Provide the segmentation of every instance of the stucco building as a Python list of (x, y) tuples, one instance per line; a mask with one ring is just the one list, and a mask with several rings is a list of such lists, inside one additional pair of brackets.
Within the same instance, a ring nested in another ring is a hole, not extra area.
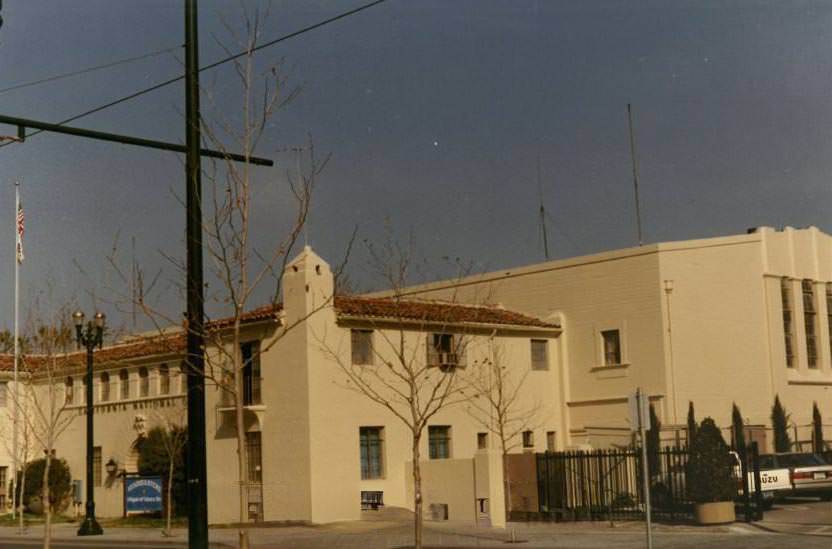
[[(258, 309), (245, 315), (242, 354), (251, 359), (245, 373), (248, 511), (251, 520), (294, 520), (320, 522), (360, 518), (362, 499), (381, 494), (386, 505), (410, 507), (409, 481), (410, 436), (398, 417), (351, 388), (344, 367), (376, 368), (395, 358), (397, 339), (424, 364), (435, 363), (437, 375), (469, 372), (498, 353), (515, 379), (523, 379), (522, 401), (539, 404), (515, 451), (536, 451), (629, 444), (626, 398), (637, 386), (645, 389), (663, 422), (667, 441), (683, 440), (688, 401), (695, 403), (698, 418), (713, 416), (719, 425), (729, 426), (732, 401), (738, 404), (759, 441), (769, 444), (765, 432), (774, 398), (778, 394), (798, 427), (810, 423), (812, 402), (817, 402), (824, 417), (832, 419), (832, 237), (813, 227), (804, 230), (759, 228), (742, 235), (656, 244), (554, 261), (404, 289), (403, 295), (333, 296), (333, 278), (327, 263), (307, 247), (283, 273), (283, 307)], [(96, 500), (100, 516), (122, 514), (121, 473), (136, 470), (136, 440), (161, 418), (184, 417), (185, 384), (181, 368), (184, 344), (181, 334), (171, 332), (163, 337), (137, 338), (96, 352)], [(495, 438), (461, 404), (438, 412), (431, 420), (420, 445), (426, 466), (425, 501), (454, 519), (503, 521), (501, 474)], [(233, 408), (225, 391), (209, 380), (206, 397), (210, 523), (235, 522), (237, 488)], [(68, 461), (75, 478), (84, 479), (83, 401), (80, 362), (75, 359), (64, 377), (69, 411), (77, 416), (58, 444), (57, 454)], [(209, 365), (220, 365), (217, 349), (208, 348)], [(116, 475), (106, 474), (106, 463), (113, 462)], [(454, 345), (465, 339), (464, 353)], [(2, 363), (7, 380), (10, 362)]]

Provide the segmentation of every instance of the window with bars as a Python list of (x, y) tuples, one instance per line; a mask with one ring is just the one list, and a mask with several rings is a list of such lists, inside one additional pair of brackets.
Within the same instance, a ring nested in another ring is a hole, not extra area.
[(241, 349), (243, 364), (243, 405), (254, 405), (261, 404), (261, 377), (260, 354), (260, 341), (254, 341), (241, 344)]
[(817, 314), (815, 300), (814, 285), (811, 280), (803, 280), (801, 284), (803, 301), (804, 315), (804, 321), (806, 337), (807, 363), (808, 367), (814, 369), (818, 367), (817, 334), (816, 324), (817, 320)]
[(5, 494), (5, 490), (7, 485), (8, 479), (8, 466), (0, 466), (0, 494)]
[(129, 374), (128, 369), (123, 369), (119, 371), (120, 397), (123, 400), (128, 400), (130, 397)]
[(531, 352), (532, 370), (549, 370), (548, 357), (548, 340), (543, 340), (531, 339)]
[(372, 338), (373, 334), (373, 330), (363, 330), (353, 329), (351, 332), (351, 348), (352, 364), (359, 365), (372, 365), (373, 361)]
[(522, 443), (524, 449), (529, 449), (534, 448), (534, 434), (532, 430), (527, 430), (522, 433)]
[(168, 395), (170, 392), (170, 372), (169, 368), (167, 364), (161, 364), (158, 371), (159, 377), (159, 395)]
[(139, 397), (145, 397), (149, 396), (150, 390), (149, 370), (145, 367), (141, 367), (138, 372), (139, 376)]
[(361, 473), (361, 479), (376, 479), (383, 478), (384, 474), (384, 460), (383, 455), (384, 431), (384, 427), (359, 427), (360, 449)]
[(792, 308), (792, 292), (790, 280), (784, 277), (781, 281), (781, 296), (784, 338), (786, 365), (789, 368), (794, 368), (795, 359), (793, 342), (794, 338)]
[(8, 404), (8, 394), (7, 396), (8, 388), (8, 382), (0, 382), (0, 408), (5, 408)]
[(827, 283), (826, 286), (826, 291), (827, 317), (828, 337), (831, 350), (832, 348), (832, 284)]
[(620, 365), (622, 361), (621, 358), (620, 331), (616, 329), (617, 330), (606, 330), (601, 332), (602, 343), (603, 347), (603, 358), (605, 366), (609, 366)]
[(110, 400), (110, 376), (108, 372), (103, 372), (100, 376), (100, 402), (106, 402)]
[(262, 438), (260, 432), (246, 432), (245, 437), (248, 481), (255, 483), (262, 483)]
[(477, 435), (477, 449), (486, 449), (488, 446), (488, 433), (484, 432), (478, 432)]
[(451, 439), (450, 426), (428, 426), (429, 444), (429, 459), (447, 459), (451, 457), (451, 446), (450, 448)]
[(99, 445), (93, 448), (93, 482), (94, 486), (102, 486), (102, 449)]

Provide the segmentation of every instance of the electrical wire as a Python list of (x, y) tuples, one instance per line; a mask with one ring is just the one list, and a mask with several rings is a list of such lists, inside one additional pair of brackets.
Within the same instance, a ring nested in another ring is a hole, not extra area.
[[(226, 57), (210, 64), (200, 68), (198, 72), (201, 72), (215, 68), (223, 64), (306, 33), (358, 13), (387, 1), (388, 0), (374, 0), (358, 7), (284, 35), (255, 47)], [(160, 82), (154, 85), (63, 120), (56, 123), (58, 125), (63, 125), (114, 106), (159, 89), (184, 79), (186, 75), (182, 75)], [(25, 135), (26, 139), (38, 134), (45, 130), (36, 130)], [(0, 148), (7, 146), (12, 142), (0, 143)]]
[(162, 54), (171, 52), (182, 48), (182, 46), (176, 46), (150, 52), (139, 56), (131, 57), (87, 68), (48, 77), (3, 88), (0, 88), (0, 94), (41, 84), (51, 82), (108, 68), (157, 56)]

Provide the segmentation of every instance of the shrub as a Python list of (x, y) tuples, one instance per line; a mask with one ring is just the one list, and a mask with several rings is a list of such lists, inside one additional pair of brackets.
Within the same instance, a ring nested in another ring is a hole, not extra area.
[(686, 471), (688, 496), (696, 503), (705, 503), (727, 501), (733, 500), (736, 490), (733, 477), (733, 461), (730, 456), (728, 447), (724, 441), (719, 429), (711, 418), (705, 418), (698, 427), (695, 439), (689, 450), (689, 458)]
[(789, 452), (791, 449), (791, 440), (788, 431), (788, 424), (789, 416), (779, 400), (779, 395), (776, 395), (771, 415), (772, 425), (774, 432), (774, 440), (775, 452)]
[[(72, 489), (71, 473), (68, 465), (64, 459), (52, 458), (50, 464), (49, 479), (50, 503), (53, 510), (59, 512), (65, 508)], [(46, 464), (46, 458), (41, 458), (27, 464), (25, 483), (23, 487), (23, 505), (29, 507), (30, 503), (39, 502), (41, 498), (43, 489), (43, 475)], [(17, 492), (19, 498), (20, 490), (20, 475), (18, 475)]]

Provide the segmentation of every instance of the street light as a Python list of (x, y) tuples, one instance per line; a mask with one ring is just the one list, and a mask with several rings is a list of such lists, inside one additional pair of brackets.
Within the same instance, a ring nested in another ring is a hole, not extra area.
[(99, 312), (84, 326), (85, 314), (81, 311), (77, 311), (72, 314), (73, 322), (75, 326), (77, 348), (85, 347), (87, 352), (86, 359), (86, 476), (87, 499), (85, 508), (86, 512), (84, 520), (78, 531), (78, 536), (101, 535), (103, 530), (96, 520), (95, 513), (93, 474), (93, 351), (96, 346), (100, 349), (103, 345), (103, 333), (105, 321), (105, 315)]

